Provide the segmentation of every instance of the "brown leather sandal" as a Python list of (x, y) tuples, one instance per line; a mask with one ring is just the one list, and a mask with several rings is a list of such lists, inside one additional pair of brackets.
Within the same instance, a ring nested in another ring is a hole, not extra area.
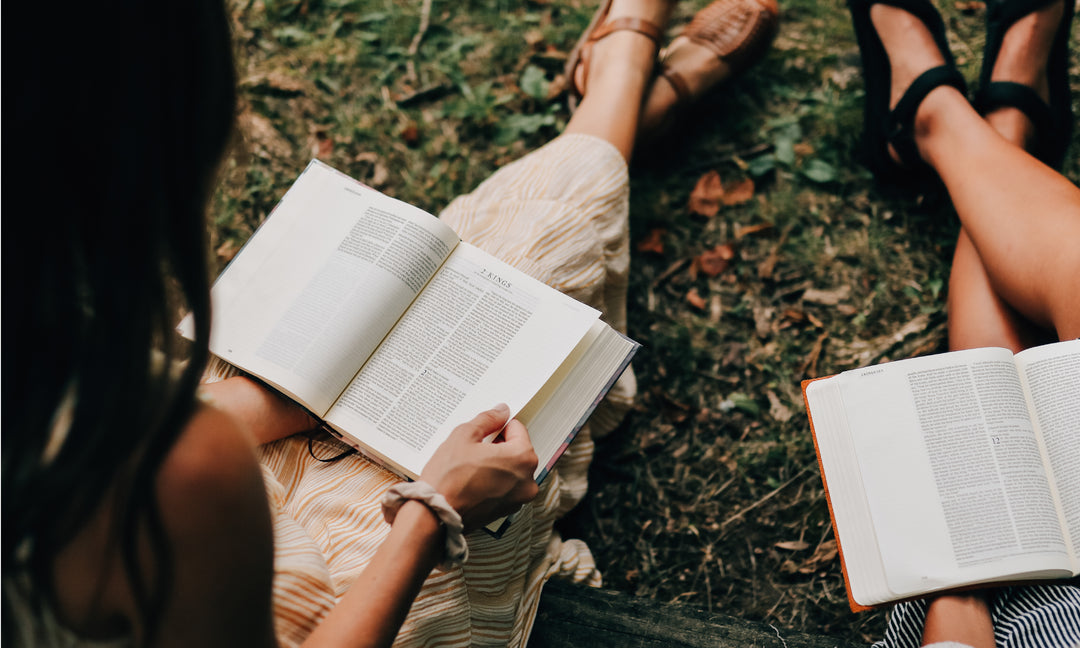
[[(593, 44), (616, 31), (635, 31), (653, 40), (658, 47), (664, 32), (662, 27), (648, 20), (631, 17), (624, 17), (605, 23), (613, 0), (604, 0), (570, 54), (564, 72), (565, 82), (569, 97), (568, 103), (571, 112), (575, 111), (579, 102), (584, 96), (588, 70), (588, 60)], [(579, 65), (585, 66), (581, 88), (575, 82), (575, 71)]]
[(661, 55), (659, 75), (667, 81), (675, 92), (677, 99), (660, 124), (650, 132), (639, 134), (639, 140), (651, 140), (668, 131), (680, 115), (694, 102), (715, 86), (708, 86), (692, 90), (684, 75), (688, 70), (681, 71), (667, 62), (671, 54), (683, 44), (689, 42), (705, 47), (716, 55), (717, 61), (726, 65), (734, 76), (749, 67), (766, 53), (779, 28), (779, 7), (776, 0), (715, 0), (695, 15), (691, 22)]

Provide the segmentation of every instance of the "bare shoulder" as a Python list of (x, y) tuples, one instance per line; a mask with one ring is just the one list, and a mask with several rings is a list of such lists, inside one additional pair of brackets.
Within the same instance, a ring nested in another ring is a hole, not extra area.
[(159, 645), (223, 645), (272, 645), (271, 589), (273, 568), (272, 524), (259, 467), (251, 440), (230, 416), (209, 406), (200, 406), (163, 464), (157, 481), (158, 501), (174, 565), (172, 593), (159, 638)]

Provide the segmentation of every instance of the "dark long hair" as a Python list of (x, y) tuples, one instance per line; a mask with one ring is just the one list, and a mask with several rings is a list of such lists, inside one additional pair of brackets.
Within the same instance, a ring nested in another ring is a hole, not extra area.
[[(227, 20), (221, 0), (108, 0), (100, 3), (19, 3), (8, 8), (9, 73), (5, 105), (7, 209), (3, 217), (3, 345), (2, 556), (5, 581), (18, 572), (29, 575), (34, 594), (52, 599), (50, 570), (53, 559), (109, 497), (120, 555), (139, 611), (142, 639), (150, 643), (169, 593), (172, 565), (156, 501), (155, 477), (194, 409), (194, 393), (207, 356), (209, 309), (205, 204), (230, 132), (235, 108), (235, 80)], [(182, 355), (173, 330), (181, 307), (194, 313), (196, 338), (182, 369), (171, 371)], [(152, 554), (149, 570), (136, 557), (137, 539), (149, 537)], [(65, 401), (72, 406), (69, 426), (55, 420)]]

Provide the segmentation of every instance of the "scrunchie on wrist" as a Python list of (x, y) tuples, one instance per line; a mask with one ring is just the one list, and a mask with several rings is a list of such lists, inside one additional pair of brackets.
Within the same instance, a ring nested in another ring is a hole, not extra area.
[(446, 571), (464, 563), (468, 557), (468, 546), (463, 534), (463, 523), (460, 515), (435, 488), (423, 480), (413, 482), (401, 482), (391, 487), (383, 496), (381, 502), (384, 519), (392, 524), (399, 510), (407, 500), (416, 500), (422, 502), (434, 513), (446, 530), (446, 544), (443, 559), (439, 565), (440, 569)]

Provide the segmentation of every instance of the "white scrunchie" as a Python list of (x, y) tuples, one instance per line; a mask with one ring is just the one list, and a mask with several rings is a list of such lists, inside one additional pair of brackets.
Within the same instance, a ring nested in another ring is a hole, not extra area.
[(468, 559), (468, 546), (463, 534), (463, 522), (461, 516), (449, 505), (448, 501), (429, 484), (422, 481), (401, 482), (391, 487), (383, 496), (381, 502), (384, 519), (392, 524), (401, 506), (408, 500), (416, 500), (425, 504), (438, 518), (446, 530), (446, 543), (444, 557), (438, 568), (447, 571), (462, 564)]

